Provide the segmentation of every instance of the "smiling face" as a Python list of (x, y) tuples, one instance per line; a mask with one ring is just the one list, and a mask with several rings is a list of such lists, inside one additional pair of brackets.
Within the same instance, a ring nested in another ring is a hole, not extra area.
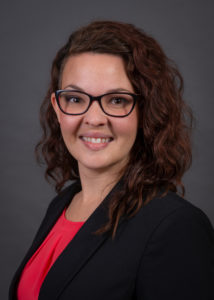
[[(94, 101), (87, 112), (82, 115), (65, 115), (59, 108), (56, 101), (54, 92), (51, 97), (52, 104), (56, 113), (61, 129), (62, 135), (66, 146), (71, 155), (77, 160), (80, 173), (85, 170), (91, 170), (100, 172), (107, 171), (119, 172), (125, 166), (128, 161), (130, 151), (135, 141), (138, 126), (137, 111), (137, 107), (135, 107), (131, 114), (123, 118), (107, 116), (101, 109), (97, 101)], [(94, 96), (98, 96), (113, 91), (134, 93), (133, 87), (126, 74), (123, 61), (121, 57), (107, 54), (85, 53), (72, 56), (68, 59), (62, 72), (61, 85), (61, 89), (78, 90), (85, 92)]]

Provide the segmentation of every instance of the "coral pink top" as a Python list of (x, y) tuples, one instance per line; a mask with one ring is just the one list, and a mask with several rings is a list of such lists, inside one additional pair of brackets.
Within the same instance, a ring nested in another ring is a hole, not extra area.
[(85, 222), (74, 222), (68, 221), (65, 217), (65, 209), (43, 242), (27, 263), (21, 275), (21, 276), (17, 291), (17, 296), (18, 300), (38, 300), (39, 293), (42, 283), (51, 267), (54, 263), (58, 257), (75, 235), (84, 223)]

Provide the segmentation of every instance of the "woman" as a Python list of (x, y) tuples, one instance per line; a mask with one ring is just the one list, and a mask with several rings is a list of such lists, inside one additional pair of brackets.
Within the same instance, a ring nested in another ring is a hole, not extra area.
[[(44, 219), (30, 248), (15, 275), (10, 288), (10, 299), (22, 300), (27, 299), (75, 299), (109, 299), (113, 300), (138, 299), (150, 300), (165, 299), (196, 299), (211, 300), (214, 296), (212, 284), (214, 277), (214, 235), (212, 226), (203, 212), (179, 196), (177, 192), (180, 187), (184, 194), (182, 176), (191, 164), (190, 129), (186, 121), (191, 119), (191, 112), (182, 100), (182, 79), (178, 71), (167, 58), (158, 44), (154, 39), (132, 25), (116, 22), (98, 21), (80, 29), (72, 34), (66, 44), (57, 54), (52, 66), (50, 86), (41, 109), (41, 119), (44, 135), (37, 147), (37, 153), (41, 152), (47, 164), (46, 176), (54, 180), (58, 196), (51, 202)], [(70, 180), (74, 180), (71, 185), (62, 190), (65, 183)]]

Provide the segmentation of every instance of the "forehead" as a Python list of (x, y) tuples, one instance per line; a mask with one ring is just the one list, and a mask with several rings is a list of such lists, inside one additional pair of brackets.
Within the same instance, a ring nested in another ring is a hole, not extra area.
[(66, 61), (62, 74), (61, 84), (61, 88), (65, 88), (70, 85), (77, 85), (82, 89), (88, 92), (92, 92), (95, 88), (97, 92), (104, 92), (108, 89), (115, 89), (119, 88), (123, 89), (128, 89), (129, 91), (133, 91), (132, 85), (126, 73), (124, 64), (123, 59), (119, 56), (107, 54), (101, 54), (86, 52), (88, 53), (84, 53), (72, 56)]

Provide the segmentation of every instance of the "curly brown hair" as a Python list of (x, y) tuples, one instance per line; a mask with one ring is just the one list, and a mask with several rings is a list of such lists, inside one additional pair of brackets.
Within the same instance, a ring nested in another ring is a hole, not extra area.
[(79, 178), (78, 165), (76, 160), (68, 151), (64, 143), (56, 116), (50, 101), (51, 93), (60, 88), (62, 71), (67, 60), (70, 56), (86, 52), (103, 53), (117, 55), (123, 58), (126, 71), (136, 93), (142, 96), (138, 99), (139, 117), (139, 126), (136, 140), (131, 151), (129, 161), (123, 173), (124, 189), (116, 192), (109, 205), (109, 222), (96, 232), (100, 234), (110, 230), (114, 238), (119, 221), (122, 216), (130, 217), (136, 214), (141, 207), (148, 202), (161, 190), (166, 194), (169, 190), (177, 192), (179, 185), (183, 196), (185, 191), (182, 181), (183, 174), (191, 166), (191, 141), (190, 136), (192, 125), (192, 114), (190, 108), (183, 102), (183, 80), (174, 63), (168, 59), (160, 46), (155, 39), (133, 25), (114, 21), (95, 21), (71, 34), (67, 42), (57, 53), (52, 65), (50, 85), (40, 110), (41, 125), (43, 129), (43, 137), (36, 147), (37, 157), (43, 157), (47, 165), (46, 178), (54, 179), (56, 191), (59, 192), (67, 181)]

